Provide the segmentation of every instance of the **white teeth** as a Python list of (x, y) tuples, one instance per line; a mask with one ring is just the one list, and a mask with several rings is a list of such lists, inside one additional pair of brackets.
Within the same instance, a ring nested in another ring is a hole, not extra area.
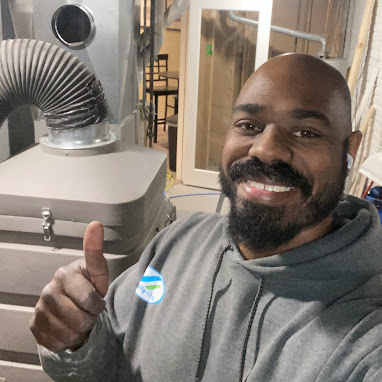
[(265, 185), (261, 183), (253, 182), (251, 180), (250, 185), (258, 189), (263, 190), (264, 190)]
[(285, 187), (273, 185), (266, 185), (261, 183), (250, 181), (249, 183), (251, 186), (256, 188), (260, 190), (263, 190), (275, 192), (285, 192), (289, 191), (294, 188), (292, 187)]

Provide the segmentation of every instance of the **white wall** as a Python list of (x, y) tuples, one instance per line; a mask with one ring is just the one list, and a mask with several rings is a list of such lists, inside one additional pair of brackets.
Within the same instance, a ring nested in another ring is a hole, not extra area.
[[(376, 85), (371, 94), (365, 108), (361, 111), (363, 117), (371, 104), (374, 104), (376, 111), (376, 116), (369, 129), (369, 131), (364, 140), (363, 146), (369, 146), (371, 154), (382, 151), (382, 0), (376, 0), (368, 44), (366, 48), (365, 53), (353, 99), (353, 109), (357, 107), (361, 101), (363, 93), (370, 81), (373, 73), (376, 69), (380, 71), (376, 81)], [(344, 55), (351, 66), (357, 42), (363, 15), (367, 0), (351, 0), (349, 18), (346, 36)]]
[(0, 162), (1, 162), (9, 158), (10, 154), (9, 145), (8, 128), (7, 119), (2, 126), (0, 128)]

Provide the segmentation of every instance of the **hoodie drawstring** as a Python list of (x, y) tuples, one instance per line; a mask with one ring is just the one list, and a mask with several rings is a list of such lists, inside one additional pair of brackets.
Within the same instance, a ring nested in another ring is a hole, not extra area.
[(261, 276), (260, 279), (258, 289), (251, 309), (250, 316), (248, 324), (245, 338), (243, 346), (241, 360), (240, 373), (240, 377), (239, 381), (243, 382), (245, 361), (248, 343), (253, 323), (254, 319), (257, 309), (261, 296), (264, 284), (264, 276)]
[(202, 356), (203, 353), (206, 334), (207, 328), (208, 318), (210, 314), (211, 305), (212, 303), (215, 284), (216, 280), (222, 264), (223, 257), (228, 250), (232, 250), (232, 246), (230, 245), (225, 248), (219, 256), (213, 277), (212, 279), (209, 299), (208, 303), (207, 312), (205, 318), (202, 337), (201, 342), (197, 369), (195, 377), (195, 382), (199, 382), (199, 375), (201, 366)]

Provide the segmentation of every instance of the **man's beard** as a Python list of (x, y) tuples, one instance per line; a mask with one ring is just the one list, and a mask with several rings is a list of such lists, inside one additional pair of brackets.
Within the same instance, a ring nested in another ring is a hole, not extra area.
[[(324, 184), (312, 198), (313, 181), (293, 169), (289, 164), (279, 161), (269, 165), (262, 162), (257, 158), (253, 158), (246, 162), (233, 164), (229, 171), (229, 178), (225, 175), (221, 166), (219, 178), (223, 193), (230, 199), (230, 210), (228, 222), (228, 230), (236, 245), (243, 244), (249, 249), (253, 251), (274, 249), (290, 241), (304, 229), (313, 226), (328, 217), (337, 206), (343, 193), (347, 173), (346, 160), (346, 150), (344, 154), (342, 167), (339, 176), (334, 178), (329, 184)], [(300, 203), (288, 206), (271, 206), (243, 200), (237, 198), (237, 184), (252, 176), (256, 178), (256, 175), (269, 178), (279, 185), (298, 187), (306, 201), (311, 198), (304, 206)]]

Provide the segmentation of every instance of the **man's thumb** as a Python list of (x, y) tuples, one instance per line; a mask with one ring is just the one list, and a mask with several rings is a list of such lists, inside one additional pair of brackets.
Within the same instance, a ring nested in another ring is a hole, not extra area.
[(104, 297), (107, 292), (109, 284), (109, 278), (107, 262), (103, 254), (103, 246), (104, 234), (103, 225), (99, 222), (94, 221), (89, 224), (86, 230), (84, 237), (83, 246), (86, 264), (90, 279), (91, 282), (100, 296)]

